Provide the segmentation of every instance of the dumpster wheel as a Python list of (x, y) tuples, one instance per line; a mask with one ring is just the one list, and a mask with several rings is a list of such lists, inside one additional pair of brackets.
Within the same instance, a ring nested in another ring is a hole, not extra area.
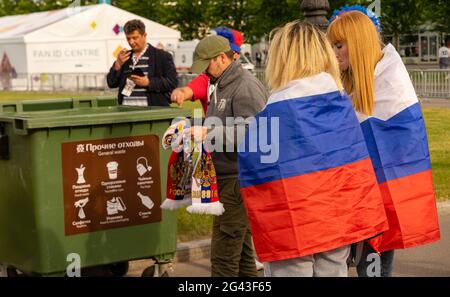
[(128, 272), (129, 268), (129, 262), (127, 261), (123, 262), (121, 262), (110, 264), (108, 266), (109, 271), (115, 276), (117, 277), (121, 277), (125, 276)]
[(9, 277), (36, 277), (40, 276), (39, 274), (35, 273), (25, 273), (12, 266), (8, 266), (7, 268), (6, 266), (6, 272), (4, 276)]
[(17, 269), (13, 267), (7, 267), (6, 271), (7, 277), (17, 277), (21, 276), (21, 275)]
[(156, 263), (148, 267), (142, 272), (141, 277), (169, 277), (169, 275), (168, 270), (172, 268), (171, 267), (172, 263)]

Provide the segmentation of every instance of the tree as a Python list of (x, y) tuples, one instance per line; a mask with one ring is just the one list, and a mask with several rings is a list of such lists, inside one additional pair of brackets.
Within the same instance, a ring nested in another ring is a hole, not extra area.
[(212, 0), (198, 0), (194, 1), (188, 0), (179, 0), (177, 1), (165, 1), (165, 2), (161, 10), (161, 23), (165, 24), (180, 31), (183, 39), (188, 40), (204, 37), (210, 29), (214, 26), (208, 14), (208, 9), (212, 4)]
[(255, 41), (263, 36), (268, 35), (273, 29), (290, 21), (303, 18), (303, 14), (300, 9), (300, 5), (301, 1), (295, 0), (256, 0), (252, 9), (252, 13), (245, 33)]
[[(133, 0), (112, 0), (112, 4), (133, 13), (171, 27), (180, 31), (183, 39), (203, 38), (212, 27), (227, 26), (242, 31), (247, 42), (253, 43), (258, 41), (263, 36), (267, 36), (274, 28), (296, 19), (303, 19), (303, 13), (300, 9), (301, 0), (153, 0), (149, 1)], [(384, 34), (398, 35), (417, 31), (418, 27), (426, 22), (434, 23), (436, 29), (450, 33), (450, 7), (447, 0), (381, 0), (381, 21)], [(0, 0), (0, 16), (20, 14), (64, 8), (73, 3), (75, 0)], [(331, 10), (329, 16), (335, 10), (346, 4), (352, 5), (357, 3), (367, 7), (376, 0), (329, 0)], [(97, 4), (98, 0), (77, 0), (82, 5)]]
[(437, 31), (444, 32), (450, 35), (450, 6), (447, 0), (427, 0), (427, 7), (425, 11), (425, 18), (432, 23)]
[(163, 3), (168, 1), (160, 0), (145, 1), (137, 0), (116, 0), (111, 3), (120, 8), (143, 17), (159, 22), (161, 18), (166, 12), (162, 10)]
[[(424, 24), (432, 18), (426, 15), (430, 15), (429, 11), (431, 10), (436, 19), (439, 19), (437, 11), (439, 6), (436, 4), (430, 4), (430, 2), (442, 2), (440, 6), (442, 8), (448, 8), (444, 4), (445, 0), (404, 0), (400, 1), (396, 0), (381, 0), (381, 19), (382, 33), (385, 35), (392, 35), (394, 43), (398, 46), (398, 39), (400, 34), (414, 33), (418, 31), (420, 26)], [(339, 0), (330, 2), (332, 10), (340, 7), (346, 4), (360, 4), (367, 7), (375, 0), (352, 1)], [(448, 12), (443, 14), (444, 18), (448, 23)]]
[[(38, 6), (40, 11), (45, 11), (59, 9), (68, 7), (69, 5), (73, 3), (73, 0), (60, 0), (56, 1), (48, 0), (42, 0), (38, 2)], [(80, 4), (82, 4), (81, 1)]]
[(0, 1), (0, 16), (7, 16), (13, 14), (14, 8), (14, 1), (10, 0), (2, 0), (4, 1)]
[(249, 31), (252, 17), (254, 17), (255, 10), (257, 9), (260, 1), (250, 0), (231, 0), (226, 2), (218, 0), (214, 0), (216, 1), (212, 1), (212, 5), (208, 6), (207, 12), (208, 20), (212, 27), (225, 26), (230, 27), (237, 30), (244, 32), (244, 33)]
[(350, 5), (359, 4), (363, 6), (367, 7), (370, 5), (371, 1), (357, 0), (335, 0), (331, 0), (330, 2), (329, 0), (330, 6), (330, 18), (334, 11), (346, 5)]
[(25, 0), (4, 0), (0, 1), (0, 15), (4, 16), (9, 15), (26, 14), (26, 13), (39, 11), (39, 7), (37, 2), (33, 1)]
[(418, 28), (425, 21), (424, 14), (426, 6), (425, 1), (421, 0), (405, 0), (401, 1), (393, 0), (383, 0), (381, 3), (382, 18), (381, 19), (383, 31), (395, 35), (416, 32)]
[[(76, 1), (74, 0), (15, 0), (0, 0), (0, 16), (12, 15), (33, 13), (34, 12), (53, 10), (58, 9), (65, 8), (74, 3)], [(75, 0), (81, 5), (88, 5), (95, 4), (99, 1), (95, 0)]]
[(399, 48), (399, 35), (401, 34), (416, 33), (421, 25), (425, 22), (424, 12), (426, 7), (425, 0), (405, 0), (401, 1), (393, 0), (383, 0), (381, 3), (381, 24), (384, 35), (391, 34), (393, 37), (393, 43), (396, 48)]

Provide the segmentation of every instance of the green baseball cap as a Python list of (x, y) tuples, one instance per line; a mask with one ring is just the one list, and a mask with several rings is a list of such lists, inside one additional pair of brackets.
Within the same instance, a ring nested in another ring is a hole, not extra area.
[(229, 40), (221, 36), (213, 35), (205, 38), (201, 40), (195, 48), (191, 70), (194, 73), (201, 73), (205, 71), (208, 67), (211, 60), (216, 57), (223, 52), (227, 52), (231, 50)]

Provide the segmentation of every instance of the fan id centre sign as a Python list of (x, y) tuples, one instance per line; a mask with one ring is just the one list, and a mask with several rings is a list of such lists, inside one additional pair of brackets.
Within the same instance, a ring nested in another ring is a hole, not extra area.
[(107, 56), (106, 44), (103, 42), (80, 42), (76, 43), (57, 43), (35, 44), (30, 45), (28, 61), (29, 61), (30, 72), (35, 73), (84, 73), (88, 72), (93, 73), (100, 73), (107, 72), (109, 66), (107, 64)]

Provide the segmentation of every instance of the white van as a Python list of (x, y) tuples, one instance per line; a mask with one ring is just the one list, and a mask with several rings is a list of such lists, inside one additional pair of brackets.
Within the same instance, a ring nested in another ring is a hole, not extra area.
[[(178, 46), (176, 52), (175, 50), (174, 61), (177, 72), (190, 72), (190, 69), (193, 62), (193, 54), (197, 45), (200, 41), (197, 39), (189, 41), (179, 41)], [(250, 62), (246, 56), (242, 54), (239, 59), (239, 62), (242, 64), (243, 68), (249, 70), (253, 75), (255, 72), (255, 66)]]
[(175, 65), (177, 72), (190, 72), (190, 69), (193, 62), (193, 54), (197, 45), (199, 42), (198, 38), (190, 41), (180, 41), (178, 44), (177, 50), (175, 51), (174, 60)]
[(240, 63), (242, 64), (243, 68), (248, 70), (253, 74), (255, 74), (255, 65), (250, 62), (247, 57), (243, 54), (241, 54), (239, 60)]

